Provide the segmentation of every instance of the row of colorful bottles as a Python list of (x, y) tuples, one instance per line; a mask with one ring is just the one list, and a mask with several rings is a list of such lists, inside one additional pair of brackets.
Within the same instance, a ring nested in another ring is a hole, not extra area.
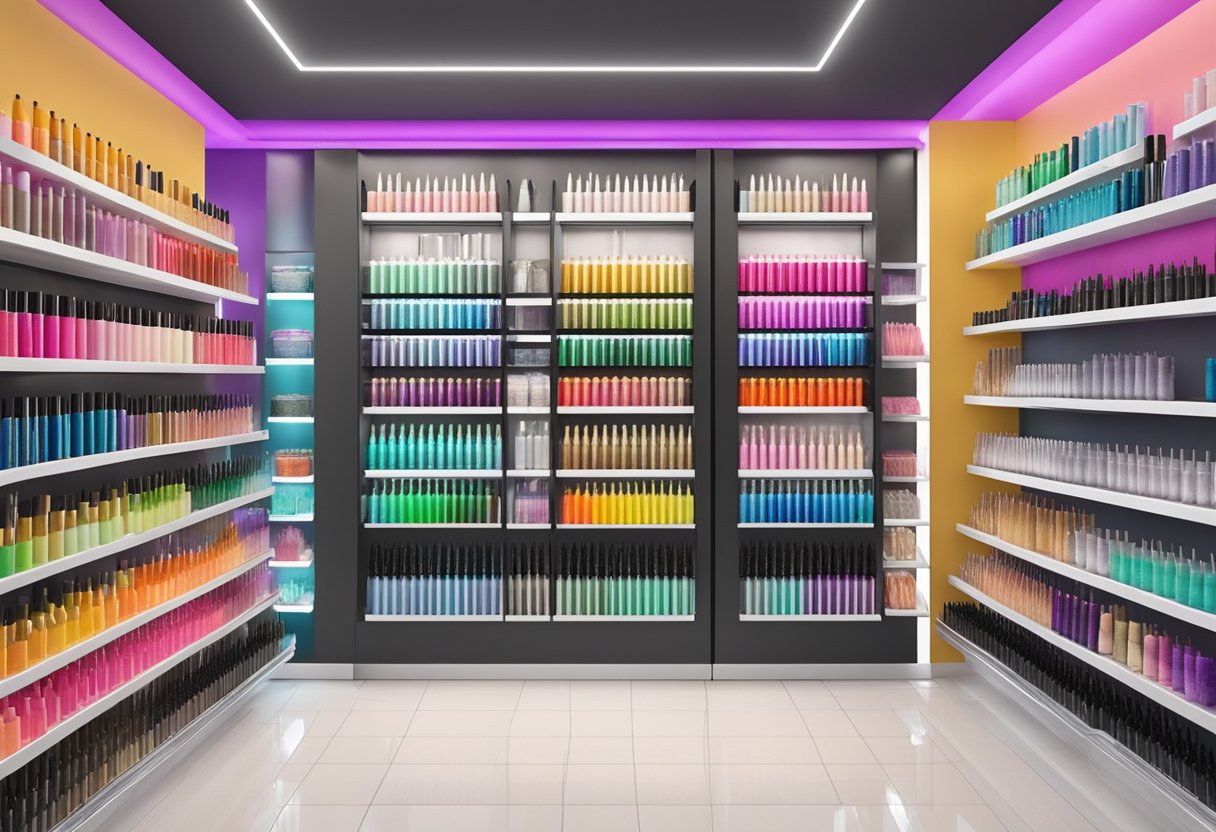
[(367, 322), (370, 330), (458, 329), (477, 330), (498, 330), (501, 326), (501, 302), (497, 300), (439, 299), (372, 299), (366, 303), (368, 310)]
[(692, 299), (614, 299), (565, 299), (559, 301), (559, 329), (633, 329), (688, 330), (692, 328)]
[(675, 407), (692, 405), (692, 380), (685, 377), (640, 377), (636, 376), (586, 377), (562, 376), (558, 382), (558, 406), (567, 407)]
[(462, 524), (496, 525), (501, 523), (501, 500), (498, 483), (485, 480), (451, 479), (437, 479), (425, 480), (384, 479), (371, 481), (362, 499), (364, 521), (370, 524), (407, 524), (411, 525)]
[(783, 293), (806, 293), (825, 294), (851, 292), (863, 293), (867, 291), (869, 266), (864, 258), (845, 255), (807, 255), (770, 254), (740, 258), (738, 265), (738, 292)]
[(738, 335), (738, 359), (740, 367), (843, 367), (867, 365), (871, 360), (871, 333), (754, 333)]
[(690, 470), (694, 467), (692, 427), (683, 425), (616, 425), (583, 425), (566, 425), (560, 447), (560, 467), (564, 469), (585, 470), (645, 470), (649, 469), (670, 470)]
[(558, 367), (628, 366), (643, 367), (659, 367), (692, 366), (692, 342), (690, 336), (675, 336), (574, 335), (558, 337)]
[(872, 524), (874, 520), (874, 498), (872, 482), (867, 480), (761, 480), (748, 479), (740, 481), (739, 523), (777, 523)]
[(694, 522), (693, 496), (691, 486), (685, 483), (659, 482), (653, 482), (591, 484), (567, 487), (562, 496), (561, 523), (571, 525), (688, 525)]
[(372, 425), (367, 446), (367, 468), (375, 470), (502, 469), (502, 429), (500, 424), (432, 424), (403, 426), (395, 423)]
[(660, 255), (656, 256), (627, 256), (568, 258), (562, 261), (560, 289), (561, 294), (686, 294), (693, 292), (691, 263), (686, 258)]
[(367, 367), (496, 367), (501, 365), (501, 336), (452, 336), (364, 336)]

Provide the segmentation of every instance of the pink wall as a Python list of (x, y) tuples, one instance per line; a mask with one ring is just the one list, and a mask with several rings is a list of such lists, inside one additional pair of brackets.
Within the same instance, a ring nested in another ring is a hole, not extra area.
[(1057, 146), (1065, 139), (1084, 128), (1109, 119), (1113, 114), (1124, 111), (1129, 103), (1142, 100), (1148, 103), (1150, 130), (1172, 134), (1172, 126), (1183, 118), (1183, 95), (1190, 87), (1192, 78), (1216, 67), (1216, 0), (1201, 0), (1123, 53), (1068, 87), (1017, 121), (1016, 142), (1019, 164), (1031, 160), (1034, 153)]

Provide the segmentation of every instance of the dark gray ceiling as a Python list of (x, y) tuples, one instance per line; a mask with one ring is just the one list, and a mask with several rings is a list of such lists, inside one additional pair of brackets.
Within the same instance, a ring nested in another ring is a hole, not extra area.
[[(238, 119), (623, 119), (628, 118), (927, 119), (1056, 4), (1056, 0), (867, 0), (821, 73), (606, 74), (473, 74), (323, 73), (298, 71), (243, 0), (102, 0), (114, 12)], [(489, 64), (808, 65), (818, 62), (855, 0), (617, 0), (607, 3), (549, 0), (254, 0), (302, 63), (309, 65)]]

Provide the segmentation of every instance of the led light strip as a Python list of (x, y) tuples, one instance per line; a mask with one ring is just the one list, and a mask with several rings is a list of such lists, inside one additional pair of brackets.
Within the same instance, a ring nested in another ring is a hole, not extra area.
[(372, 65), (365, 66), (355, 65), (315, 66), (303, 64), (253, 0), (244, 0), (246, 4), (295, 67), (302, 72), (362, 73), (667, 73), (813, 73), (821, 71), (866, 1), (857, 0), (818, 62), (813, 65), (790, 66), (674, 65), (625, 65), (621, 66), (601, 65)]

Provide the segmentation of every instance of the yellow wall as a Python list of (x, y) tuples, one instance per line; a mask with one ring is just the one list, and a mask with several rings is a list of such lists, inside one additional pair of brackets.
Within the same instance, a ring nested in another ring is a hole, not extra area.
[(0, 0), (0, 28), (5, 33), (0, 51), (0, 108), (9, 111), (14, 93), (56, 111), (58, 115), (107, 140), (166, 173), (167, 181), (176, 178), (201, 192), (204, 187), (204, 130), (202, 126), (39, 4), (36, 0)]
[[(962, 397), (970, 392), (975, 365), (985, 359), (988, 349), (1019, 344), (1019, 336), (964, 337), (961, 329), (970, 323), (972, 311), (1000, 307), (1020, 284), (1020, 269), (967, 272), (963, 264), (973, 258), (974, 234), (993, 205), (993, 183), (1014, 165), (1015, 135), (1013, 122), (932, 122), (929, 129), (930, 261), (932, 293), (929, 355), (931, 362), (930, 482), (932, 487), (930, 549), (933, 620), (939, 616), (944, 601), (965, 599), (946, 582), (949, 575), (957, 573), (971, 542), (954, 530), (955, 524), (967, 520), (969, 509), (980, 493), (1001, 485), (966, 474), (977, 432), (1018, 432), (1017, 410), (966, 406)], [(932, 662), (961, 661), (961, 656), (934, 634), (930, 657)]]

